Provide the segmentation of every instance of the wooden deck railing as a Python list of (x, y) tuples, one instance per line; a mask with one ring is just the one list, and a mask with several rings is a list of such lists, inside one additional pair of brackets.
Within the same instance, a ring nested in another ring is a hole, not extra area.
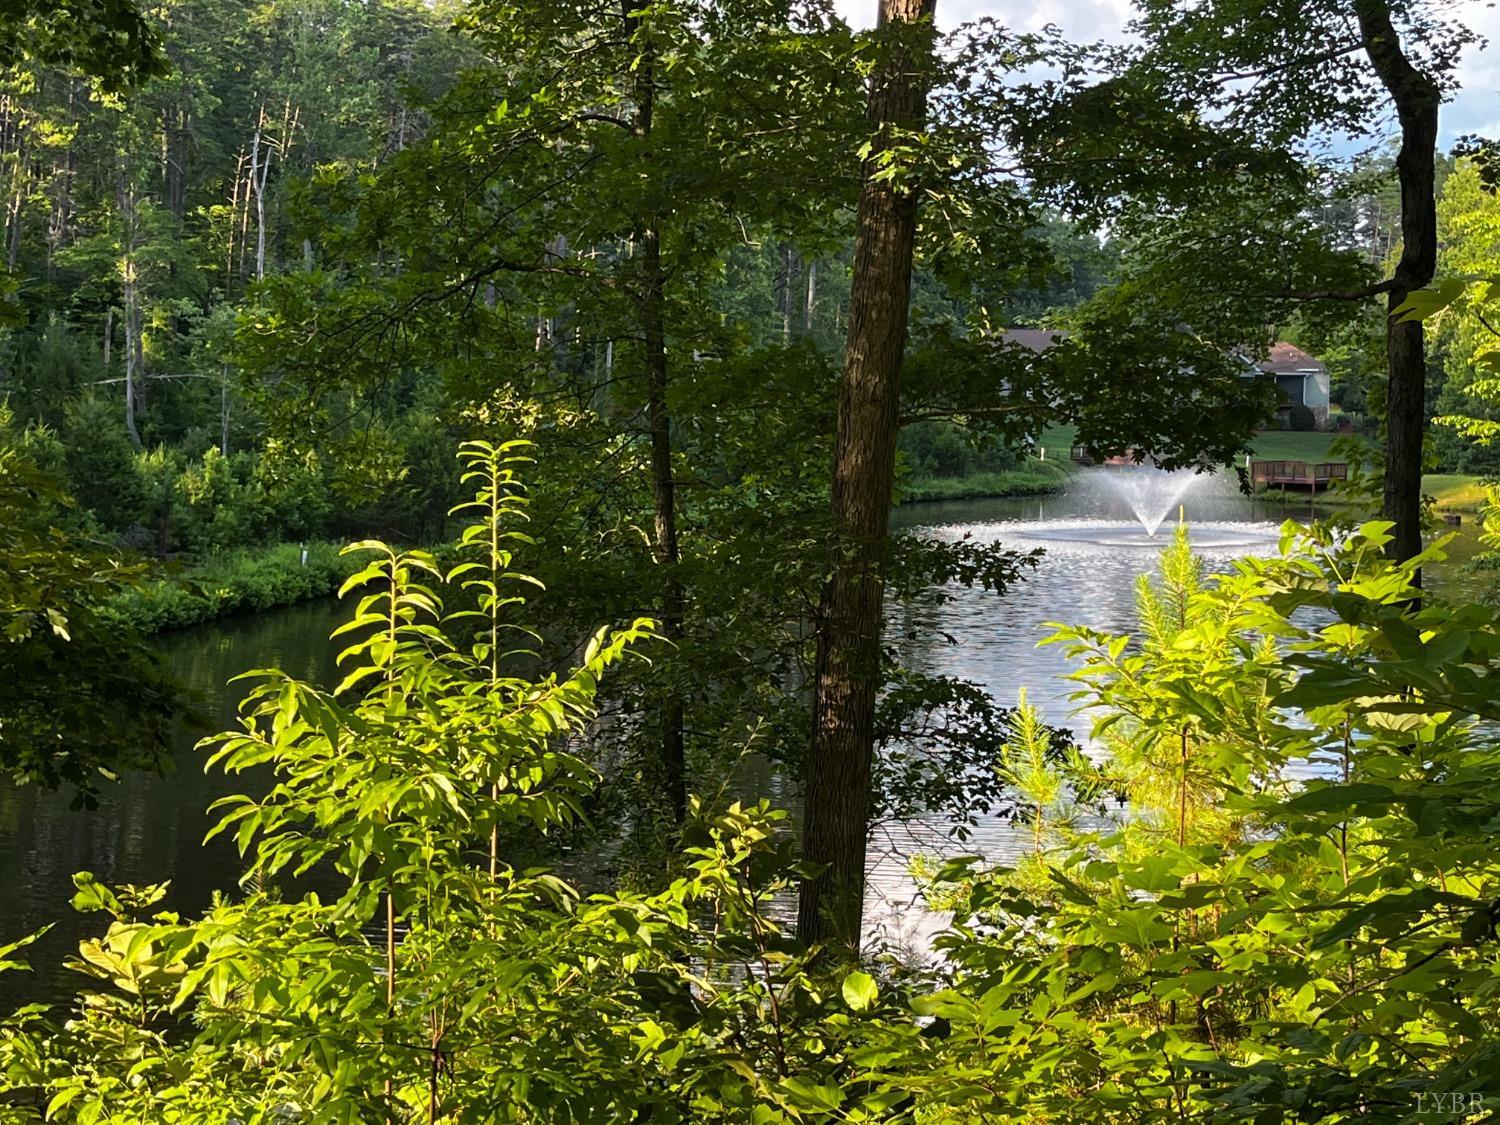
[(1309, 463), (1304, 461), (1268, 460), (1264, 461), (1252, 461), (1250, 468), (1252, 483), (1256, 485), (1311, 488), (1325, 488), (1335, 481), (1347, 479), (1348, 463), (1337, 462)]

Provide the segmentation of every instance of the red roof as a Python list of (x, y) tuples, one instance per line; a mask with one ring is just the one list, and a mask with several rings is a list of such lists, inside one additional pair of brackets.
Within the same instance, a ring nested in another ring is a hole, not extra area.
[(1320, 373), (1326, 369), (1321, 362), (1290, 343), (1278, 342), (1271, 347), (1268, 358), (1257, 365), (1261, 371), (1278, 374), (1302, 374), (1311, 372)]

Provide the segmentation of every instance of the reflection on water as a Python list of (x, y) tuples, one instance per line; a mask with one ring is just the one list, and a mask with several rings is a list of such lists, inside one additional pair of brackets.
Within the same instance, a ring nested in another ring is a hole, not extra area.
[[(172, 881), (169, 908), (201, 910), (215, 890), (234, 888), (242, 867), (230, 841), (201, 842), (211, 822), (204, 810), (218, 797), (245, 789), (245, 780), (204, 773), (196, 738), (230, 726), (243, 687), (227, 681), (251, 667), (275, 666), (314, 683), (333, 683), (335, 602), (316, 602), (251, 618), (234, 619), (164, 638), (161, 645), (181, 678), (200, 698), (201, 722), (179, 736), (178, 769), (166, 778), (131, 777), (109, 792), (95, 812), (68, 809), (68, 795), (0, 788), (0, 883), (7, 891), (0, 941), (9, 941), (52, 922), (55, 928), (30, 953), (40, 975), (0, 975), (0, 1003), (67, 996), (71, 974), (59, 967), (81, 937), (99, 932), (101, 919), (70, 912), (71, 874), (86, 869), (111, 883)], [(1087, 623), (1102, 630), (1127, 631), (1133, 625), (1133, 586), (1137, 575), (1153, 569), (1158, 551), (1132, 531), (1090, 535), (1086, 521), (1131, 519), (1123, 501), (1104, 490), (1081, 489), (1076, 494), (1036, 499), (914, 505), (897, 511), (895, 523), (907, 533), (1013, 543), (1019, 549), (1046, 548), (1047, 556), (1026, 581), (1003, 593), (958, 589), (946, 605), (923, 602), (891, 607), (891, 635), (911, 664), (924, 672), (960, 676), (986, 687), (1001, 705), (1011, 704), (1022, 686), (1053, 723), (1083, 733), (1084, 722), (1072, 714), (1060, 676), (1067, 668), (1057, 647), (1037, 648), (1049, 622)], [(871, 845), (870, 932), (889, 943), (920, 949), (943, 921), (923, 911), (906, 868), (916, 853), (981, 853), (997, 861), (1018, 855), (1024, 844), (1006, 823), (990, 821), (962, 846), (949, 842), (946, 825), (916, 822), (882, 826)], [(1220, 479), (1195, 486), (1183, 501), (1188, 521), (1215, 525), (1200, 536), (1212, 564), (1220, 567), (1287, 517), (1307, 518), (1308, 506), (1251, 504)], [(740, 779), (748, 797), (766, 796), (779, 805), (791, 803), (791, 785), (758, 762)], [(1457, 570), (1432, 574), (1431, 586), (1455, 593)], [(563, 867), (582, 872), (602, 857), (570, 856)]]
[(231, 840), (202, 841), (213, 822), (206, 811), (213, 800), (245, 789), (244, 779), (202, 771), (203, 754), (193, 748), (203, 734), (229, 729), (244, 685), (227, 682), (250, 668), (275, 666), (303, 679), (330, 683), (334, 652), (328, 639), (338, 607), (331, 601), (317, 601), (254, 617), (234, 618), (162, 638), (161, 648), (194, 700), (195, 721), (184, 723), (177, 737), (176, 769), (165, 777), (134, 775), (104, 791), (99, 808), (91, 811), (69, 809), (70, 794), (0, 787), (0, 886), (6, 887), (6, 910), (0, 921), (0, 941), (8, 941), (52, 923), (53, 929), (26, 953), (37, 973), (0, 975), (0, 1006), (14, 999), (54, 998), (72, 991), (74, 974), (59, 966), (83, 938), (102, 931), (102, 917), (70, 911), (73, 873), (87, 869), (111, 884), (172, 882), (165, 908), (190, 911), (207, 906), (214, 891), (234, 888), (242, 868)]

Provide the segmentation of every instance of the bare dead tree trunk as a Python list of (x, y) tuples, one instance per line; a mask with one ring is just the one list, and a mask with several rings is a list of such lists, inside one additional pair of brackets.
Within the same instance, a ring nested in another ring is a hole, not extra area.
[(880, 0), (880, 25), (893, 31), (927, 21), (921, 48), (910, 29), (874, 71), (867, 112), (876, 137), (863, 168), (857, 222), (846, 351), (840, 389), (831, 501), (835, 545), (831, 579), (823, 595), (819, 612), (813, 734), (809, 757), (803, 840), (804, 856), (826, 867), (821, 875), (801, 883), (797, 930), (804, 944), (825, 946), (839, 956), (859, 955), (884, 590), (882, 568), (895, 466), (899, 378), (908, 327), (917, 197), (911, 186), (881, 177), (881, 160), (903, 133), (920, 128), (925, 115), (934, 0)]
[[(272, 157), (279, 159), (284, 168), (290, 158), (300, 120), (300, 106), (293, 108), (289, 96), (285, 101), (279, 136), (269, 150), (267, 156), (267, 174)], [(286, 231), (285, 224), (278, 221), (275, 225), (275, 259), (279, 271), (285, 269), (287, 256), (285, 243)], [(264, 176), (261, 187), (264, 189)], [(263, 266), (260, 277), (264, 275)]]
[[(1389, 0), (1355, 0), (1355, 8), (1369, 59), (1395, 105), (1401, 130), (1401, 143), (1396, 163), (1401, 203), (1402, 251), (1393, 275), (1394, 285), (1388, 296), (1388, 310), (1394, 311), (1412, 292), (1431, 283), (1436, 270), (1437, 240), (1435, 193), (1435, 161), (1441, 93), (1436, 83), (1409, 61), (1393, 24)], [(1388, 367), (1387, 426), (1383, 505), (1384, 516), (1395, 523), (1387, 553), (1395, 560), (1410, 559), (1421, 552), (1421, 496), (1423, 439), (1426, 427), (1426, 370), (1423, 325), (1418, 321), (1399, 322), (1390, 316), (1386, 332)]]
[(265, 112), (262, 104), (252, 140), (249, 173), (249, 185), (253, 196), (256, 215), (257, 231), (255, 276), (257, 281), (265, 279), (266, 235), (264, 195), (270, 164), (271, 149), (268, 140), (264, 135)]
[[(665, 340), (666, 297), (658, 216), (649, 213), (637, 220), (632, 241), (640, 247), (639, 276), (639, 311), (643, 341), (653, 502), (656, 561), (662, 571), (660, 629), (663, 639), (674, 645), (681, 641), (685, 611), (685, 594), (681, 578), (670, 418), (667, 397), (669, 374)], [(668, 683), (660, 707), (662, 772), (670, 809), (679, 823), (686, 815), (686, 774), (683, 699), (677, 682)], [(631, 130), (639, 140), (651, 135), (655, 101), (655, 55), (650, 41), (637, 43), (640, 53), (634, 80), (635, 114)], [(634, 0), (620, 0), (624, 29), (632, 40), (642, 31)]]

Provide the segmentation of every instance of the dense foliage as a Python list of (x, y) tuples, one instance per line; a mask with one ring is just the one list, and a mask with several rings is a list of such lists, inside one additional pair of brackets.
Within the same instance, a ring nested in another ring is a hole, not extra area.
[(156, 768), (165, 754), (176, 703), (171, 681), (160, 659), (141, 646), (132, 630), (121, 627), (108, 612), (110, 600), (143, 581), (142, 571), (69, 527), (66, 495), (38, 462), (38, 452), (45, 456), (48, 434), (35, 431), (15, 434), (10, 413), (0, 406), (0, 682), (0, 771), (10, 783), (72, 784), (86, 800), (96, 785), (125, 769)]
[[(102, 918), (72, 964), (84, 982), (70, 1003), (0, 1013), (0, 1121), (1256, 1121), (1424, 1120), (1500, 1111), (1497, 611), (1424, 595), (1418, 505), (1427, 421), (1446, 467), (1491, 473), (1497, 436), (1496, 195), (1484, 147), (1438, 162), (1436, 114), (1469, 33), (1428, 4), (1140, 0), (1129, 47), (1086, 47), (984, 21), (938, 37), (929, 1), (882, 2), (880, 26), (856, 34), (820, 0), (675, 0), (610, 8), (574, 0), (65, 2), (0, 13), (0, 767), (9, 782), (94, 791), (126, 770), (161, 767), (177, 704), (142, 634), (331, 593), (351, 599), (337, 687), (252, 672), (236, 727), (204, 742), (210, 768), (244, 780), (214, 811), (245, 872), (197, 918), (163, 910), (166, 889), (77, 876), (74, 907)], [(1286, 528), (1278, 551), (1208, 577), (1181, 528), (1127, 635), (1060, 622), (1097, 756), (976, 684), (907, 666), (933, 627), (914, 612), (893, 644), (881, 607), (1012, 588), (1046, 560), (993, 543), (886, 534), (892, 500), (1053, 488), (1060, 476), (1048, 428), (1090, 451), (1209, 471), (1237, 463), (1276, 398), (1246, 367), (1288, 335), (1328, 356), (1349, 421), (1384, 445), (1385, 522)], [(952, 915), (928, 962), (860, 946), (863, 841), (881, 820), (929, 816), (961, 843), (982, 817), (1010, 817), (1031, 846), (1016, 864), (918, 861), (931, 905)], [(1404, 131), (1398, 159), (1333, 163), (1315, 143), (1331, 129), (1364, 131), (1389, 99)], [(752, 758), (788, 779), (802, 815), (723, 796)], [(591, 847), (608, 869), (570, 880), (557, 857)], [(0, 971), (21, 971), (28, 939), (0, 949)], [(1500, 496), (1486, 530), (1500, 548)]]
[[(0, 1042), (11, 1118), (68, 1120), (596, 1120), (648, 1115), (665, 1120), (1302, 1120), (1411, 1119), (1458, 1096), (1466, 1114), (1495, 1105), (1496, 864), (1488, 840), (1500, 801), (1486, 722), (1494, 722), (1500, 629), (1494, 610), (1413, 602), (1415, 565), (1383, 558), (1384, 527), (1286, 529), (1280, 553), (1206, 579), (1182, 529), (1157, 585), (1143, 579), (1137, 637), (1066, 627), (1080, 689), (1112, 754), (1101, 769), (1075, 753), (1055, 754), (1030, 708), (995, 766), (1030, 804), (1034, 851), (1013, 870), (955, 860), (936, 872), (930, 893), (955, 914), (937, 965), (826, 974), (774, 922), (778, 897), (798, 871), (780, 812), (695, 801), (673, 880), (658, 893), (581, 895), (555, 875), (506, 863), (519, 836), (557, 832), (578, 816), (595, 777), (586, 764), (599, 676), (655, 651), (648, 622), (594, 638), (576, 670), (533, 680), (508, 672), (523, 610), (509, 556), (519, 505), (503, 450), (475, 446), (477, 472), (502, 487), (481, 492), (464, 562), (444, 576), (429, 556), (365, 542), (344, 685), (331, 694), (267, 670), (251, 683), (242, 728), (209, 740), (219, 769), (273, 768), (269, 792), (221, 801), (222, 825), (247, 855), (246, 887), (194, 921), (152, 911), (163, 888), (109, 888), (83, 873), (74, 905), (110, 920), (75, 963), (90, 980), (66, 1023), (29, 1008), (7, 1021)], [(1084, 785), (1127, 793), (1131, 815), (1103, 827), (1068, 810)], [(446, 612), (463, 587), (478, 597), (475, 610)], [(301, 872), (322, 872), (322, 894), (297, 889)]]

